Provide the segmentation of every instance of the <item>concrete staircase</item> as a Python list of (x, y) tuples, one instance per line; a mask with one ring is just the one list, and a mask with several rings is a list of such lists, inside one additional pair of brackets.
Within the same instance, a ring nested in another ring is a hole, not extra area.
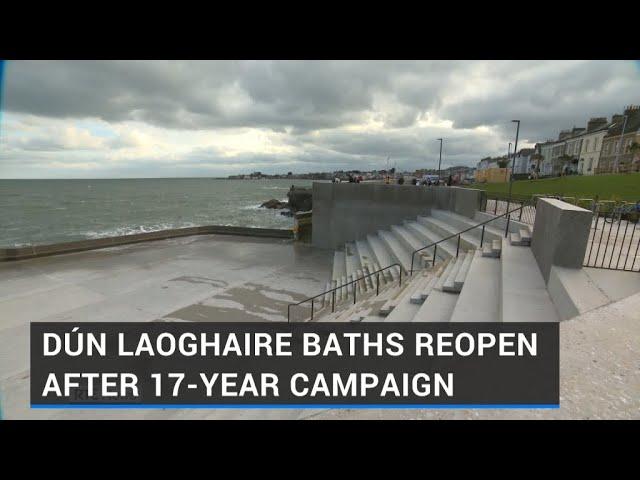
[[(327, 284), (330, 288), (342, 286), (351, 281), (358, 280), (353, 284), (337, 289), (334, 308), (335, 312), (331, 313), (331, 295), (326, 295), (320, 306), (318, 321), (446, 322), (519, 321), (558, 321), (558, 315), (548, 293), (541, 273), (530, 249), (531, 231), (528, 225), (510, 220), (507, 237), (505, 237), (506, 219), (502, 218), (476, 229), (440, 243), (415, 255), (413, 275), (409, 275), (412, 252), (429, 244), (443, 239), (494, 217), (484, 212), (477, 212), (475, 218), (468, 218), (449, 211), (433, 209), (428, 216), (421, 216), (348, 243), (341, 249), (335, 252), (332, 277)], [(403, 281), (399, 287), (400, 270), (396, 267), (379, 274), (362, 278), (394, 263), (401, 265)]]

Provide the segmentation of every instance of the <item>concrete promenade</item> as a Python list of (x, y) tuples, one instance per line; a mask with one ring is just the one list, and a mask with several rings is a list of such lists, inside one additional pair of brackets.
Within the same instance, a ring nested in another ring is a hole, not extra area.
[(640, 313), (640, 292), (622, 300), (591, 311), (573, 319), (560, 323), (560, 409), (546, 410), (329, 410), (313, 415), (314, 419), (614, 419), (640, 419)]
[[(183, 415), (185, 411), (111, 411), (29, 410), (29, 323), (33, 321), (58, 321), (79, 323), (90, 321), (277, 321), (286, 319), (286, 307), (289, 302), (299, 301), (323, 290), (330, 271), (333, 252), (320, 250), (286, 240), (220, 235), (207, 235), (172, 239), (20, 261), (0, 263), (0, 395), (4, 418), (172, 418)], [(232, 412), (232, 416), (252, 415), (258, 411)]]

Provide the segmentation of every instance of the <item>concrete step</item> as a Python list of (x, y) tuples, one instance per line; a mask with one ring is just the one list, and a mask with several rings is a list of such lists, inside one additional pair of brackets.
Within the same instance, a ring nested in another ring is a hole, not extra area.
[(335, 251), (334, 256), (332, 276), (332, 280), (339, 280), (342, 276), (346, 275), (345, 253), (341, 251)]
[(349, 243), (345, 243), (345, 259), (346, 273), (347, 277), (351, 277), (350, 281), (356, 278), (356, 272), (358, 267), (359, 261), (356, 263), (355, 249), (353, 245)]
[[(426, 227), (416, 221), (405, 221), (405, 227), (409, 230), (422, 242), (424, 247), (425, 246), (433, 243), (438, 240), (434, 240), (434, 234)], [(434, 249), (435, 248), (431, 247), (421, 251), (432, 259), (433, 257)], [(437, 252), (438, 254), (438, 259), (443, 259), (448, 258), (448, 254), (445, 250), (441, 250)]]
[[(382, 241), (377, 235), (369, 234), (367, 237), (367, 242), (376, 259), (377, 264), (380, 268), (384, 268), (396, 263)], [(386, 278), (390, 281), (398, 279), (399, 271), (396, 267), (392, 269), (388, 269), (384, 271)]]
[(351, 297), (353, 293), (354, 284), (352, 283), (353, 277), (351, 274), (346, 276), (346, 280), (345, 280), (347, 296)]
[(438, 279), (433, 288), (433, 289), (441, 291), (442, 287), (455, 265), (455, 258), (452, 258), (447, 261), (445, 268), (440, 270), (440, 273)]
[(392, 311), (388, 314), (384, 320), (386, 322), (410, 322), (421, 305), (411, 302), (411, 297), (418, 291), (424, 289), (431, 278), (431, 274), (422, 275), (422, 273), (414, 274), (414, 277), (403, 293), (398, 299), (395, 306)]
[(420, 240), (411, 232), (404, 226), (398, 225), (391, 225), (391, 232), (397, 237), (400, 242), (408, 251), (412, 252), (421, 248), (425, 246), (424, 242)]
[(488, 244), (483, 245), (482, 254), (485, 257), (500, 258), (502, 249), (502, 240), (493, 240)]
[(343, 290), (342, 286), (344, 283), (344, 277), (340, 277), (339, 279), (335, 280), (337, 289), (336, 291), (335, 298), (335, 302), (338, 303), (342, 301), (342, 290)]
[(365, 274), (362, 268), (358, 268), (360, 269), (357, 269), (359, 291), (363, 293), (367, 293), (370, 289), (367, 283), (367, 278), (365, 278)]
[(454, 265), (443, 284), (442, 285), (442, 291), (449, 292), (457, 293), (461, 290), (455, 286), (455, 280), (464, 262), (466, 256), (463, 252), (459, 257), (455, 259)]
[(375, 289), (375, 283), (376, 279), (374, 274), (374, 276), (370, 276), (370, 272), (371, 273), (375, 271), (369, 264), (365, 264), (362, 268), (362, 272), (364, 277), (364, 281), (366, 285), (366, 291), (370, 290)]
[[(425, 226), (427, 226), (432, 230), (440, 235), (444, 238), (458, 233), (464, 229), (459, 228), (444, 221), (431, 216), (429, 217), (423, 217)], [(461, 237), (460, 244), (460, 248), (466, 250), (479, 248), (479, 239), (477, 238), (469, 232), (460, 235)], [(457, 244), (457, 237), (451, 240)]]
[(389, 315), (395, 308), (403, 297), (409, 285), (404, 284), (402, 289), (400, 289), (390, 298), (381, 306), (378, 312), (378, 315), (385, 317)]
[[(475, 226), (480, 222), (472, 218), (467, 217), (445, 210), (431, 209), (431, 217), (441, 220), (454, 227), (459, 231)], [(501, 231), (490, 224), (485, 225), (485, 230), (483, 244), (488, 240), (491, 240), (499, 238), (504, 234), (504, 231), (500, 232)], [(482, 226), (471, 230), (467, 233), (479, 240), (482, 239)]]
[[(401, 244), (406, 248), (410, 255), (415, 251), (422, 248), (427, 245), (423, 240), (419, 239), (416, 234), (406, 227), (406, 225), (393, 225), (391, 228), (392, 233), (396, 236)], [(424, 268), (432, 257), (426, 250), (418, 251), (414, 256), (414, 269), (419, 269)]]
[(369, 264), (373, 264), (376, 260), (371, 251), (366, 240), (361, 239), (355, 241), (356, 249), (362, 266)]
[(391, 257), (402, 266), (405, 271), (410, 271), (411, 254), (400, 242), (395, 235), (388, 231), (383, 230), (379, 230), (378, 235), (390, 253)]
[(483, 256), (481, 251), (476, 251), (473, 255), (469, 255), (471, 261), (464, 285), (460, 293), (450, 320), (452, 322), (495, 322), (500, 320), (500, 301), (501, 267), (499, 259)]
[(546, 285), (532, 252), (531, 248), (521, 248), (513, 246), (506, 242), (502, 247), (501, 268), (501, 319), (505, 322), (531, 322), (558, 321), (558, 315), (547, 291)]
[[(324, 293), (326, 294), (319, 298), (320, 303), (321, 307), (324, 307), (331, 302), (331, 294), (329, 293)], [(331, 283), (334, 281), (330, 281), (325, 284), (325, 292), (327, 292), (333, 288)]]
[(471, 250), (466, 253), (463, 263), (454, 280), (454, 284), (455, 288), (459, 291), (463, 288), (469, 269), (475, 254), (475, 250)]
[(519, 234), (521, 238), (521, 241), (526, 245), (530, 245), (531, 241), (531, 233), (528, 228), (526, 229), (520, 229)]
[(413, 294), (410, 299), (411, 303), (418, 304), (422, 304), (426, 299), (437, 282), (439, 277), (432, 275), (428, 283), (423, 288), (416, 290)]
[[(419, 216), (417, 218), (418, 226), (414, 226), (415, 229), (423, 235), (425, 239), (429, 239), (429, 243), (440, 242), (437, 246), (436, 252), (437, 256), (443, 259), (453, 257), (455, 257), (457, 245), (455, 241), (449, 240), (442, 242), (442, 241), (446, 236), (434, 231), (432, 226), (428, 221), (429, 217)], [(434, 252), (429, 248), (431, 256)]]
[(374, 289), (376, 286), (376, 282), (379, 281), (381, 288), (387, 284), (393, 282), (390, 273), (386, 273), (388, 271), (380, 272), (380, 266), (375, 262), (372, 266), (369, 267), (369, 273), (381, 272), (377, 274), (370, 277)]
[(413, 321), (416, 322), (446, 322), (450, 321), (451, 316), (456, 304), (459, 295), (450, 293), (443, 292), (434, 288), (425, 301), (420, 307), (414, 316)]
[(521, 239), (520, 234), (516, 232), (509, 233), (510, 243), (512, 245), (520, 246), (524, 245)]
[[(506, 217), (498, 217), (492, 214), (485, 212), (481, 212), (477, 211), (475, 214), (474, 219), (480, 222), (496, 218), (489, 224), (493, 228), (502, 231), (503, 236), (505, 231), (507, 221)], [(509, 232), (518, 233), (520, 229), (525, 229), (529, 228), (529, 225), (518, 221), (511, 217), (509, 221)], [(516, 211), (515, 218), (517, 219), (518, 214)]]

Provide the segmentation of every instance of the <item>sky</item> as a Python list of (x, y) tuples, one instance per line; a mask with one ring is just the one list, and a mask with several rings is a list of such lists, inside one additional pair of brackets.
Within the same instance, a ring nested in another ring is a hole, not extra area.
[(521, 120), (518, 149), (533, 146), (536, 142), (557, 137), (560, 130), (585, 125), (589, 118), (620, 113), (626, 105), (640, 103), (640, 61), (350, 61), (5, 61), (0, 122), (0, 178), (62, 178), (211, 177), (254, 172), (273, 173), (384, 169), (388, 164), (402, 170), (438, 167), (439, 138), (443, 138), (443, 166), (463, 165), (474, 166), (482, 157), (505, 155), (516, 134), (513, 118)]

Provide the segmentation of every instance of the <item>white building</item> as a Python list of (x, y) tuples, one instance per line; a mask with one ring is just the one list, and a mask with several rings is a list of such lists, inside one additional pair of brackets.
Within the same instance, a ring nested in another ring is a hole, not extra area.
[(591, 118), (587, 126), (587, 130), (582, 136), (582, 141), (578, 171), (580, 174), (589, 175), (593, 175), (597, 168), (604, 137), (606, 134), (610, 125), (606, 117), (600, 117), (598, 118)]
[(523, 149), (518, 152), (515, 157), (514, 167), (513, 172), (515, 174), (527, 174), (531, 171), (532, 157), (534, 153), (534, 149), (527, 148), (529, 149)]
[(540, 176), (548, 176), (552, 175), (553, 170), (552, 161), (552, 154), (553, 148), (555, 144), (553, 141), (548, 141), (540, 145), (540, 154), (542, 155), (543, 159), (540, 165)]

